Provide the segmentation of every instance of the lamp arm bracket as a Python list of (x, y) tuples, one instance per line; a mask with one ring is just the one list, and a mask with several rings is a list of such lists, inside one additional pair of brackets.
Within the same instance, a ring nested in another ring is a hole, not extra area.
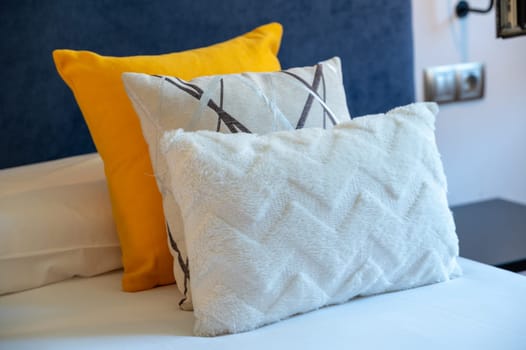
[(490, 12), (492, 9), (494, 4), (494, 0), (490, 0), (490, 2), (489, 6), (485, 9), (472, 8), (467, 1), (462, 0), (457, 3), (456, 9), (456, 13), (458, 17), (462, 18), (466, 16), (469, 12), (473, 12), (483, 14)]

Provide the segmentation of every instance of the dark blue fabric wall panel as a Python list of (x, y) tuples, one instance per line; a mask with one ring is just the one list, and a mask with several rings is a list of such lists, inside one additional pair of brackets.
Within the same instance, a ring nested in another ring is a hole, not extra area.
[(112, 56), (165, 53), (204, 46), (231, 38), (267, 22), (278, 21), (284, 25), (284, 35), (280, 57), (283, 67), (310, 65), (338, 54), (342, 59), (350, 112), (354, 115), (381, 112), (395, 106), (410, 102), (414, 99), (413, 82), (413, 56), (410, 0), (397, 0), (377, 2), (366, 0), (224, 0), (220, 1), (190, 0), (54, 0), (39, 1), (19, 0), (2, 0), (0, 4), (1, 93), (0, 98), (0, 168), (8, 167), (90, 152), (95, 150), (85, 124), (72, 94), (56, 73), (50, 52), (57, 48), (85, 49)]

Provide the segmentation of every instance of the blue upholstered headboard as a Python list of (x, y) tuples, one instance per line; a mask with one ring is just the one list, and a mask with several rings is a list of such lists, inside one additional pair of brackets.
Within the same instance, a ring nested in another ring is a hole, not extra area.
[(276, 21), (283, 24), (284, 34), (279, 58), (284, 68), (314, 64), (321, 60), (337, 55), (342, 58), (344, 78), (350, 112), (354, 116), (385, 111), (391, 107), (414, 101), (411, 0), (372, 1), (368, 0), (224, 0), (218, 1), (196, 0), (53, 0), (40, 1), (20, 0), (1, 0), (0, 7), (1, 92), (0, 97), (0, 168), (9, 167), (95, 151), (87, 128), (71, 92), (56, 73), (51, 55), (52, 50), (58, 48), (85, 49), (105, 55), (117, 56), (165, 53), (209, 45), (239, 35), (267, 22)]

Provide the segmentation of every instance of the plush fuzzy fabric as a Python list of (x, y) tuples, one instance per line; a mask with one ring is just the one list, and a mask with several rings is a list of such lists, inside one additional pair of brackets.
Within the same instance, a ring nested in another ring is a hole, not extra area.
[(457, 263), (458, 241), (446, 196), (446, 181), (434, 137), (434, 120), (439, 108), (434, 104), (414, 104), (393, 110), (386, 114), (359, 118), (326, 131), (318, 128), (279, 132), (261, 136), (246, 134), (228, 135), (204, 131), (194, 133), (175, 130), (165, 134), (163, 148), (172, 178), (171, 189), (180, 206), (184, 222), (196, 322), (194, 331), (198, 335), (208, 336), (245, 331), (326, 305), (341, 303), (354, 297), (404, 289), (447, 280), (461, 273)]
[(159, 76), (136, 73), (124, 73), (123, 80), (127, 91), (141, 121), (142, 130), (149, 147), (150, 156), (159, 189), (163, 197), (163, 207), (169, 230), (170, 250), (174, 258), (174, 274), (179, 288), (183, 296), (180, 305), (183, 310), (192, 310), (191, 289), (189, 283), (188, 265), (192, 263), (188, 258), (184, 241), (183, 224), (178, 204), (174, 199), (170, 187), (170, 178), (166, 163), (160, 153), (159, 146), (160, 139), (165, 131), (180, 128), (188, 131), (195, 130), (213, 130), (226, 133), (248, 132), (261, 134), (279, 130), (299, 129), (305, 127), (330, 127), (338, 122), (350, 120), (342, 78), (340, 58), (335, 57), (314, 66), (294, 68), (285, 71), (266, 73), (250, 73), (219, 75), (199, 77), (188, 82), (177, 77)]

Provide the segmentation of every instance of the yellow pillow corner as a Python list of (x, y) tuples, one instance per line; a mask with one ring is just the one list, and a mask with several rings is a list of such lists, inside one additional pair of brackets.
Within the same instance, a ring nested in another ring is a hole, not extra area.
[(279, 23), (269, 23), (230, 40), (203, 48), (154, 56), (109, 57), (99, 55), (93, 52), (61, 49), (53, 50), (53, 58), (59, 74), (72, 91), (85, 119), (97, 149), (104, 163), (112, 204), (112, 209), (122, 249), (124, 271), (122, 286), (124, 291), (139, 291), (174, 282), (172, 258), (167, 245), (166, 229), (161, 197), (154, 178), (147, 145), (143, 137), (140, 122), (127, 96), (121, 80), (122, 73), (127, 72), (178, 76), (188, 80), (204, 75), (236, 73), (247, 71), (275, 71), (281, 69), (277, 54), (281, 43), (282, 27)]

